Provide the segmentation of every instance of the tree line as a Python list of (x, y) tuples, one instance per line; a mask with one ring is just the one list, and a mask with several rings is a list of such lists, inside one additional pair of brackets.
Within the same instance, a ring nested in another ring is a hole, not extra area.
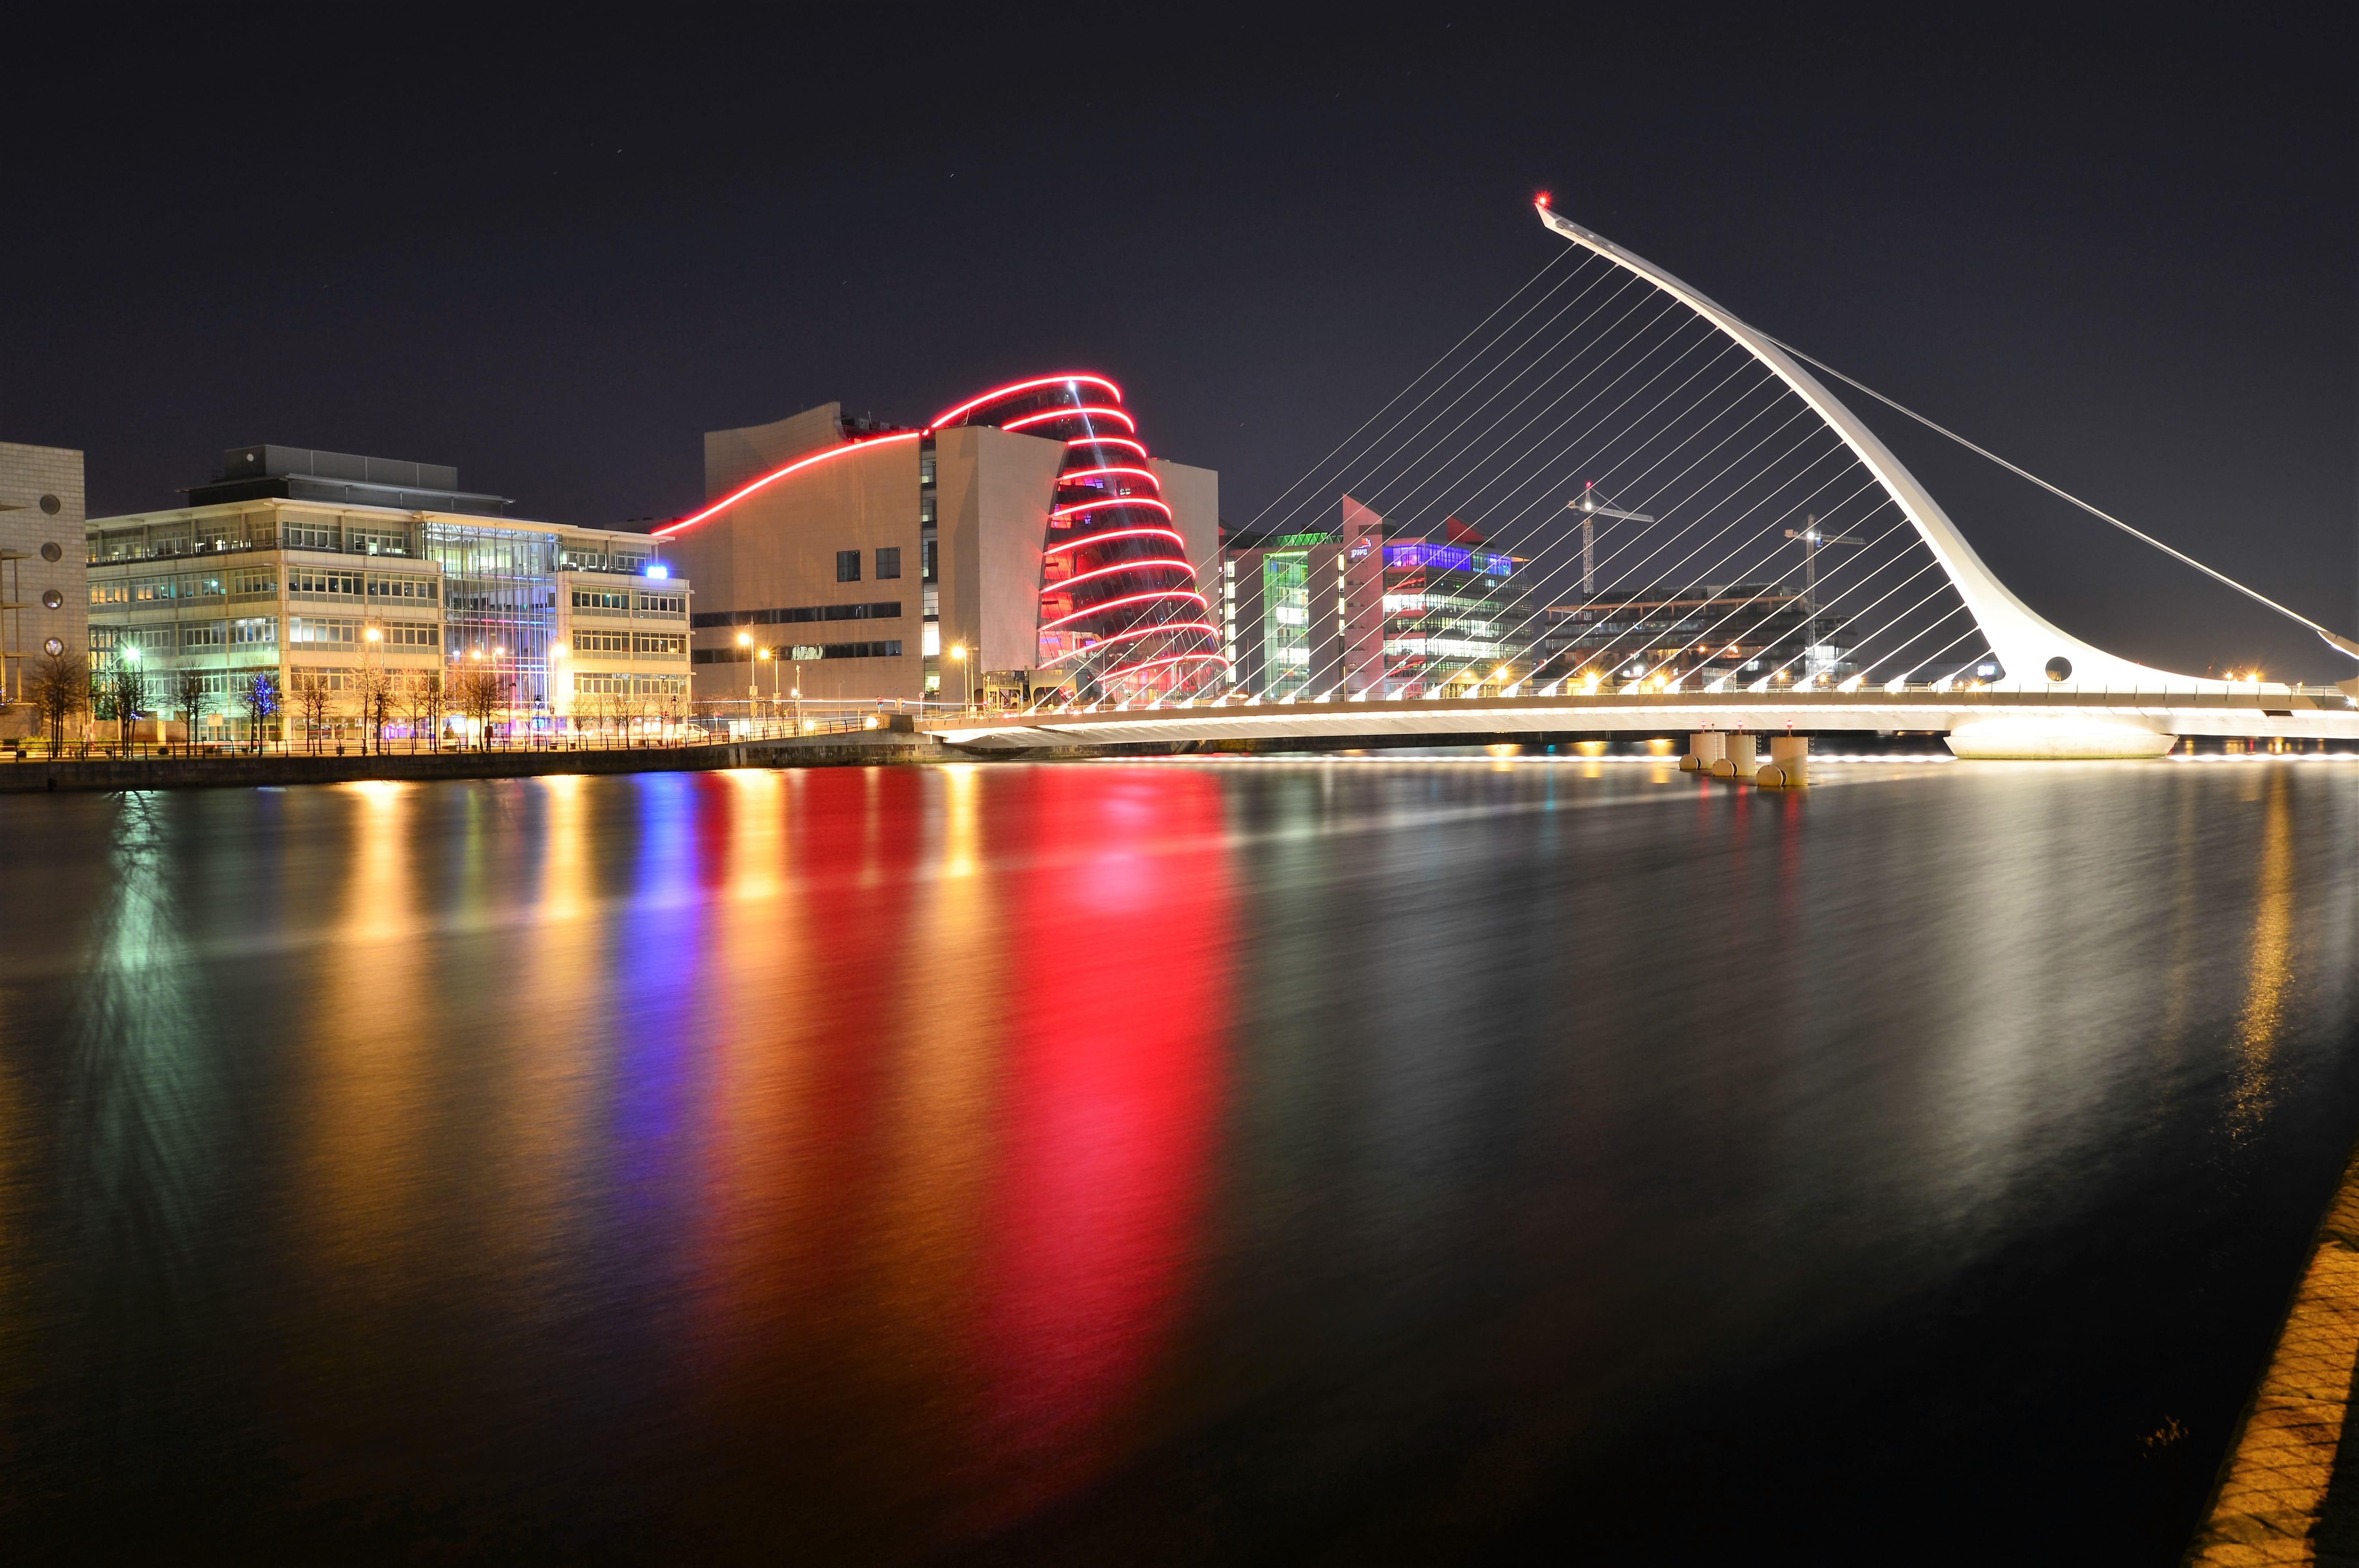
[[(246, 721), (241, 750), (261, 751), (275, 720), (298, 723), (306, 752), (319, 752), (349, 719), (358, 721), (363, 754), (387, 752), (386, 729), (406, 729), (408, 751), (441, 750), (445, 717), (454, 714), (469, 721), (474, 748), (490, 749), (500, 719), (510, 706), (510, 678), (491, 665), (462, 665), (447, 674), (440, 668), (393, 670), (371, 664), (336, 675), (298, 667), (283, 685), (276, 670), (237, 672), (225, 693), (213, 684), (218, 672), (186, 669), (151, 673), (136, 657), (118, 657), (95, 665), (85, 655), (64, 652), (37, 660), (26, 676), (24, 693), (47, 729), (52, 755), (63, 752), (69, 721), (82, 714), (116, 728), (124, 749), (131, 748), (138, 718), (178, 714), (190, 751), (206, 715), (226, 709)], [(651, 717), (672, 720), (674, 714), (625, 693), (589, 693), (575, 700), (575, 729), (626, 730)]]

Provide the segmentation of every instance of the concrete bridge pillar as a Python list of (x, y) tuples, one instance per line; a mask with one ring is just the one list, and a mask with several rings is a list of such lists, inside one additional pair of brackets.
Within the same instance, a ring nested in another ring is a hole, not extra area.
[(1757, 770), (1756, 736), (1740, 732), (1724, 736), (1723, 755), (1711, 764), (1710, 772), (1712, 777), (1751, 780)]
[(1681, 758), (1680, 765), (1683, 771), (1710, 771), (1713, 763), (1724, 755), (1725, 734), (1716, 731), (1691, 733), (1689, 753)]
[(1807, 785), (1808, 737), (1773, 737), (1770, 743), (1770, 762), (1757, 770), (1755, 782), (1763, 788), (1799, 788)]

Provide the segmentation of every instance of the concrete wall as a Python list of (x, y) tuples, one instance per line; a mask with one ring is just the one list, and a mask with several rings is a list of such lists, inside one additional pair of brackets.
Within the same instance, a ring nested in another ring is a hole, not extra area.
[[(800, 666), (800, 689), (811, 697), (919, 697), (922, 682), (922, 585), (919, 549), (918, 442), (897, 441), (814, 465), (668, 540), (669, 553), (696, 587), (696, 613), (897, 600), (900, 618), (812, 622), (698, 629), (690, 633), (693, 648), (731, 651), (741, 629), (789, 662), (794, 645), (898, 640), (902, 655), (807, 662)], [(692, 690), (699, 700), (743, 698), (749, 673), (744, 662), (692, 665)], [(846, 548), (861, 553), (861, 580), (838, 582), (835, 554)], [(882, 546), (901, 550), (901, 577), (877, 579), (875, 552)], [(781, 686), (797, 680), (789, 670)]]
[(704, 438), (705, 485), (708, 503), (803, 454), (839, 443), (841, 404), (828, 403), (769, 424), (706, 433)]
[(1187, 540), (1186, 555), (1195, 570), (1194, 587), (1208, 601), (1203, 618), (1216, 626), (1221, 622), (1221, 555), (1217, 470), (1152, 458), (1147, 465), (1158, 477), (1162, 497), (1173, 511), (1173, 524)]
[(1027, 670), (1037, 666), (1041, 552), (1045, 546), (1048, 514), (1065, 450), (1062, 441), (984, 427), (960, 427), (937, 436), (942, 696), (962, 696), (964, 687), (948, 649), (962, 643), (975, 655), (978, 692), (984, 672)]
[[(19, 700), (24, 670), (44, 654), (47, 641), (55, 637), (67, 654), (88, 654), (84, 466), (83, 454), (77, 450), (0, 442), (0, 549), (22, 553), (27, 558), (0, 568), (0, 596), (21, 600), (26, 608), (9, 615), (15, 638), (7, 663), (5, 700)], [(60, 606), (50, 610), (42, 600), (46, 593), (58, 594)], [(50, 562), (43, 554), (46, 546), (54, 546), (59, 558)]]

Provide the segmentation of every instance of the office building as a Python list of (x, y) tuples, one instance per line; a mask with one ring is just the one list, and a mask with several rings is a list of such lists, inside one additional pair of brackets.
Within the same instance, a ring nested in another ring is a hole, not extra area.
[(1101, 375), (1073, 373), (1022, 380), (961, 403), (920, 427), (846, 417), (833, 402), (767, 425), (709, 433), (704, 445), (707, 505), (656, 532), (700, 589), (691, 632), (697, 699), (724, 701), (780, 688), (822, 698), (940, 698), (1016, 705), (1054, 697), (1139, 697), (1218, 689), (1225, 670), (1203, 585), (1217, 575), (1217, 473), (1151, 456), (1118, 385)]
[[(87, 641), (82, 537), (84, 514), (83, 454), (78, 450), (0, 442), (0, 707), (23, 703), (27, 671), (45, 654), (82, 650)], [(20, 708), (5, 715), (0, 733), (22, 735), (33, 727), (30, 714)]]
[[(1445, 518), (1433, 537), (1408, 536), (1351, 496), (1344, 496), (1333, 525), (1315, 531), (1235, 536), (1223, 549), (1221, 584), (1223, 642), (1241, 688), (1267, 699), (1332, 694), (1417, 697), (1467, 677), (1491, 679), (1501, 665), (1537, 658), (1538, 611), (1521, 607), (1516, 557), (1485, 549), (1484, 537), (1453, 518)], [(1534, 634), (1521, 640), (1515, 633), (1528, 622)]]
[(1684, 592), (1618, 593), (1608, 584), (1577, 602), (1549, 606), (1543, 663), (1536, 677), (1543, 683), (1595, 676), (1601, 683), (1642, 680), (1715, 682), (1843, 680), (1857, 672), (1842, 637), (1842, 619), (1818, 610), (1808, 593), (1780, 582), (1704, 585)]
[(266, 671), (289, 693), (299, 673), (316, 672), (338, 693), (369, 663), (397, 674), (473, 664), (502, 676), (506, 720), (546, 730), (687, 716), (690, 581), (674, 572), (660, 542), (642, 534), (509, 517), (506, 497), (461, 491), (454, 468), (258, 444), (228, 450), (219, 477), (187, 492), (187, 504), (86, 523), (88, 646), (96, 669), (130, 658), (147, 672), (150, 707), (177, 712), (174, 689), (182, 670), (199, 674), (210, 710), (196, 739), (244, 739), (247, 720), (237, 694)]

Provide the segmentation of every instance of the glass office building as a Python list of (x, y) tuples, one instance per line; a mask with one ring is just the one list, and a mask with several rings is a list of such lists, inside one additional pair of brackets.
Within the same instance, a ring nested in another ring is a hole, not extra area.
[[(690, 582), (675, 575), (658, 541), (641, 534), (505, 517), (505, 498), (459, 491), (451, 469), (276, 447), (250, 447), (227, 453), (223, 477), (190, 492), (190, 505), (86, 523), (89, 650), (96, 675), (129, 659), (146, 673), (148, 708), (179, 716), (180, 676), (194, 675), (208, 708), (192, 740), (248, 740), (248, 715), (237, 697), (261, 673), (275, 676), (283, 701), (300, 674), (316, 673), (339, 695), (370, 665), (397, 676), (467, 665), (500, 675), (506, 723), (544, 730), (687, 718)], [(357, 717), (343, 708), (338, 727), (357, 727)]]

